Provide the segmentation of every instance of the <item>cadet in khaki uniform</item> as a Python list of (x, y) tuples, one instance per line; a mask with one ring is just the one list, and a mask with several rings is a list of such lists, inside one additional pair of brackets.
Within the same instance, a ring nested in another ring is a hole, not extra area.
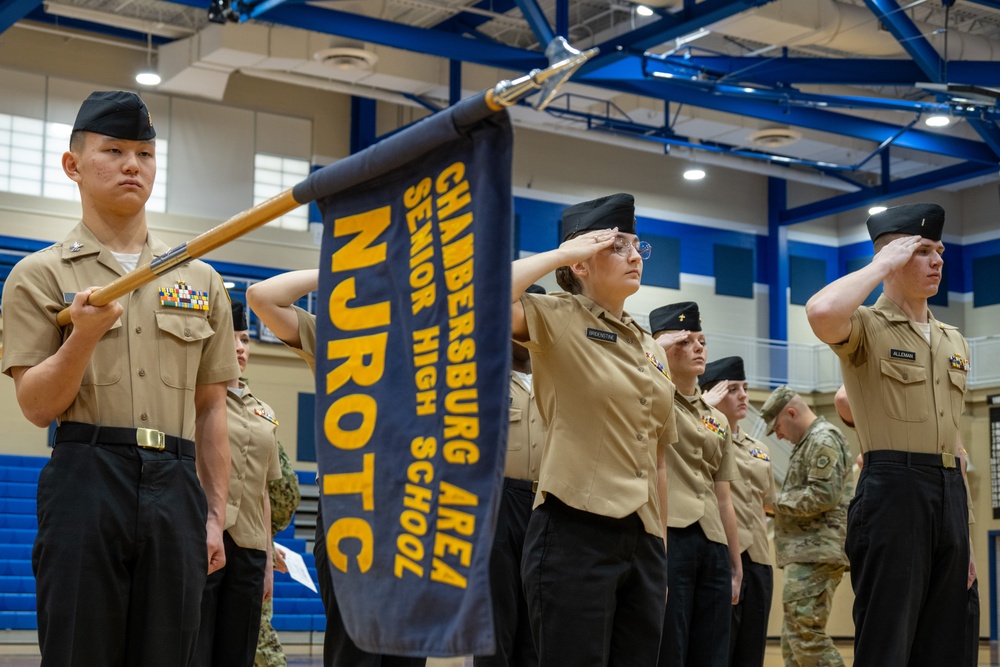
[[(529, 352), (516, 342), (512, 348), (508, 439), (502, 496), (490, 559), (490, 581), (497, 646), (493, 656), (475, 656), (474, 663), (477, 667), (534, 667), (539, 663), (530, 626), (520, 569), (525, 536), (538, 482), (540, 462), (545, 442), (545, 429), (534, 398)], [(536, 294), (546, 294), (541, 285), (531, 285), (526, 292)]]
[(822, 417), (817, 417), (800, 396), (787, 386), (780, 386), (774, 390), (762, 407), (761, 416), (768, 428), (768, 432), (794, 444), (786, 475), (775, 504), (775, 541), (778, 566), (784, 569), (782, 651), (786, 667), (843, 667), (843, 659), (825, 630), (835, 591), (847, 568), (847, 560), (844, 550), (847, 510), (853, 490), (851, 479), (852, 458), (842, 432)]
[[(297, 474), (292, 467), (290, 460), (280, 441), (277, 442), (281, 478), (268, 482), (268, 493), (271, 516), (270, 534), (272, 541), (277, 534), (289, 526), (301, 500)], [(287, 661), (279, 638), (271, 623), (273, 615), (273, 597), (265, 600), (261, 611), (261, 622), (254, 662), (254, 667), (287, 667)], [(287, 572), (287, 568), (282, 560), (279, 552), (272, 550), (275, 571)]]
[[(202, 598), (200, 630), (193, 667), (211, 667), (221, 665), (249, 667), (254, 663), (263, 599), (270, 599), (273, 589), (273, 566), (270, 533), (270, 504), (267, 493), (267, 481), (281, 479), (276, 432), (278, 423), (271, 408), (252, 394), (244, 378), (229, 382), (227, 401), (231, 465), (224, 537), (227, 566), (209, 575)], [(246, 311), (242, 302), (233, 302), (231, 307), (237, 358), (241, 373), (245, 373), (250, 354), (250, 341)]]
[[(975, 576), (970, 553), (966, 491), (957, 461), (962, 449), (959, 430), (970, 363), (968, 344), (955, 328), (933, 319), (926, 301), (939, 290), (944, 247), (940, 240), (945, 211), (935, 204), (906, 204), (870, 216), (867, 225), (877, 254), (869, 265), (826, 286), (807, 302), (807, 315), (814, 332), (840, 356), (841, 367), (865, 462), (849, 513), (846, 549), (850, 559), (855, 597), (855, 667), (891, 665), (907, 666), (952, 664), (962, 650), (969, 585)], [(885, 290), (873, 307), (863, 307), (861, 303), (881, 281)]]
[[(969, 571), (970, 586), (968, 592), (968, 599), (965, 644), (961, 660), (957, 663), (962, 667), (975, 667), (979, 664), (980, 624), (980, 604), (977, 575), (974, 566)], [(840, 386), (835, 395), (834, 403), (839, 416), (848, 427), (854, 429), (855, 427), (851, 408), (844, 385)], [(962, 473), (966, 478), (967, 500), (969, 507), (969, 517), (970, 531), (974, 520), (971, 495), (967, 480), (968, 453), (963, 449), (960, 464)], [(859, 468), (863, 468), (863, 456), (859, 455), (857, 460)]]
[(740, 422), (746, 415), (748, 407), (747, 385), (743, 359), (733, 356), (707, 363), (704, 375), (699, 378), (703, 399), (725, 415), (732, 429), (733, 451), (741, 479), (729, 483), (738, 528), (743, 574), (739, 602), (733, 606), (729, 656), (729, 667), (759, 667), (763, 664), (768, 622), (773, 594), (773, 576), (765, 510), (771, 511), (775, 500), (774, 480), (768, 448), (765, 444), (753, 438), (740, 428)]
[[(318, 269), (308, 269), (281, 274), (250, 286), (247, 292), (248, 305), (274, 334), (308, 364), (311, 372), (315, 373), (316, 329), (315, 316), (294, 305), (296, 301), (318, 288)], [(359, 649), (347, 633), (337, 603), (327, 556), (325, 527), (321, 502), (317, 508), (314, 554), (318, 583), (326, 617), (326, 630), (324, 636), (323, 663), (325, 667), (421, 667), (427, 662), (424, 658), (401, 657), (368, 653)]]
[[(512, 266), (512, 318), (514, 338), (530, 350), (537, 404), (547, 429), (538, 490), (525, 541), (522, 572), (532, 629), (541, 667), (627, 665), (647, 667), (655, 662), (660, 641), (666, 584), (664, 529), (666, 494), (665, 449), (676, 440), (672, 383), (666, 375), (662, 352), (649, 335), (624, 310), (625, 299), (637, 291), (651, 247), (635, 238), (634, 197), (621, 193), (567, 207), (562, 218), (563, 243), (557, 249), (515, 261)], [(567, 293), (540, 295), (524, 293), (528, 286), (552, 270)]]
[(668, 542), (669, 546), (668, 575), (671, 591), (667, 604), (658, 663), (660, 667), (727, 667), (732, 607), (738, 601), (742, 577), (742, 562), (736, 517), (729, 484), (739, 479), (728, 421), (722, 413), (704, 402), (698, 387), (698, 376), (705, 371), (705, 343), (698, 306), (692, 301), (661, 306), (650, 313), (650, 327), (657, 341), (666, 351), (670, 374), (676, 385), (674, 406), (679, 440), (666, 453), (669, 476)]
[[(106, 285), (130, 269), (164, 255), (168, 247), (148, 233), (144, 211), (155, 177), (155, 132), (145, 103), (133, 92), (95, 92), (81, 105), (63, 164), (66, 175), (80, 186), (83, 219), (63, 241), (23, 259), (12, 270), (4, 289), (4, 371), (13, 377), (22, 413), (42, 429), (58, 419), (53, 455), (41, 472), (38, 485), (38, 532), (33, 552), (41, 660), (45, 667), (78, 665), (172, 667), (189, 663), (198, 633), (199, 604), (206, 575), (225, 564), (222, 538), (229, 465), (225, 405), (226, 382), (238, 376), (228, 296), (216, 271), (198, 260), (165, 273), (117, 301), (100, 308), (86, 304), (93, 285)], [(61, 329), (55, 316), (69, 301), (72, 325)]]

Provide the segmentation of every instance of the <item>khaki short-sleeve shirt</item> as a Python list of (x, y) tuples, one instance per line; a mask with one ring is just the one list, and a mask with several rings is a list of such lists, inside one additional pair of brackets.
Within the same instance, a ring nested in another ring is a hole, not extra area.
[(546, 445), (542, 457), (536, 506), (542, 503), (549, 492), (571, 507), (618, 519), (637, 512), (648, 534), (663, 536), (663, 524), (657, 491), (657, 446), (673, 443), (677, 437), (673, 408), (674, 386), (667, 375), (661, 347), (626, 313), (620, 320), (584, 296), (557, 293), (549, 295), (524, 294), (522, 298), (530, 339), (523, 344), (531, 351), (534, 388), (539, 411), (547, 427)]
[(872, 307), (861, 307), (851, 316), (852, 332), (845, 342), (830, 346), (840, 359), (843, 378), (850, 401), (862, 452), (877, 450), (895, 450), (926, 453), (956, 452), (961, 417), (970, 365), (969, 345), (955, 327), (939, 322), (929, 315), (930, 343), (901, 310), (883, 294)]
[[(193, 440), (195, 433), (194, 388), (198, 385), (228, 381), (238, 377), (230, 302), (220, 276), (208, 265), (196, 260), (167, 272), (119, 299), (125, 311), (96, 345), (75, 400), (58, 419), (116, 427), (157, 429), (167, 434)], [(71, 326), (63, 328), (56, 323), (56, 315), (73, 300), (71, 294), (89, 287), (106, 285), (126, 273), (105, 246), (81, 222), (60, 242), (24, 258), (11, 271), (3, 289), (4, 337), (3, 372), (10, 374), (10, 368), (35, 366), (54, 354), (70, 334)], [(149, 234), (138, 261), (140, 267), (166, 252), (168, 247)]]
[(249, 549), (266, 550), (271, 528), (264, 523), (264, 502), (268, 500), (266, 493), (268, 481), (280, 479), (282, 475), (279, 459), (276, 431), (278, 423), (270, 406), (254, 397), (245, 383), (240, 382), (241, 394), (230, 387), (227, 392), (228, 429), (231, 460), (229, 486), (226, 509), (226, 528), (237, 545)]
[(667, 450), (667, 462), (669, 474), (669, 508), (668, 527), (684, 528), (698, 521), (709, 540), (723, 544), (728, 544), (714, 487), (714, 482), (739, 480), (739, 474), (733, 454), (732, 440), (728, 421), (722, 413), (705, 403), (699, 389), (692, 403), (676, 392), (674, 405), (678, 432), (678, 442)]
[(295, 353), (307, 363), (311, 371), (315, 374), (316, 330), (316, 317), (297, 306), (292, 306), (298, 318), (298, 330), (301, 347), (297, 348), (293, 346), (288, 345)]
[(741, 479), (731, 482), (731, 494), (736, 516), (741, 552), (745, 550), (753, 562), (766, 565), (771, 565), (770, 551), (764, 505), (773, 505), (775, 498), (775, 488), (768, 448), (765, 444), (751, 437), (741, 429), (733, 436), (733, 449), (734, 457)]
[(509, 421), (508, 439), (504, 475), (516, 479), (538, 481), (542, 454), (544, 450), (545, 438), (544, 424), (536, 404), (533, 391), (528, 388), (516, 374), (512, 372), (510, 384)]

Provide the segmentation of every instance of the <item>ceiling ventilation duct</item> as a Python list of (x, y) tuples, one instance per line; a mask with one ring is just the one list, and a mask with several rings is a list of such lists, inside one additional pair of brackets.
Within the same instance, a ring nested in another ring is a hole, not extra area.
[(748, 140), (755, 146), (767, 149), (775, 149), (785, 147), (794, 143), (803, 137), (801, 132), (787, 127), (776, 127), (762, 129), (754, 132), (748, 136)]
[(372, 52), (361, 48), (343, 47), (331, 47), (313, 53), (313, 58), (324, 65), (340, 71), (371, 71), (378, 60), (378, 56)]

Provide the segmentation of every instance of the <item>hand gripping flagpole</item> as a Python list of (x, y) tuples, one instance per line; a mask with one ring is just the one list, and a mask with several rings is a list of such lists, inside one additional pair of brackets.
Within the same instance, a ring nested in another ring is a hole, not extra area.
[[(182, 265), (232, 241), (302, 205), (329, 196), (370, 179), (433, 148), (421, 140), (423, 124), (439, 115), (435, 114), (349, 157), (315, 171), (295, 186), (234, 216), (225, 222), (174, 248), (90, 294), (88, 303), (95, 306), (103, 306), (154, 280), (156, 276)], [(581, 52), (573, 48), (561, 37), (556, 37), (545, 50), (550, 63), (547, 68), (534, 70), (512, 81), (506, 80), (449, 108), (456, 130), (461, 129), (517, 103), (538, 90), (543, 92), (535, 107), (542, 110), (553, 98), (557, 89), (581, 66), (598, 52), (596, 48)], [(68, 306), (58, 313), (57, 322), (61, 327), (71, 322)]]

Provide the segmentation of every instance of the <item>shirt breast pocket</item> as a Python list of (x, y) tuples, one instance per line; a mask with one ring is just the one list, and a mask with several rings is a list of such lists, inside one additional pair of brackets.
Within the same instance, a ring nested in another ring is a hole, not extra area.
[(964, 398), (967, 387), (967, 377), (964, 371), (953, 369), (949, 369), (950, 386), (949, 391), (951, 402), (952, 415), (956, 424), (959, 424), (964, 408)]
[(199, 314), (156, 312), (156, 319), (159, 332), (159, 360), (161, 380), (168, 386), (181, 389), (194, 389), (199, 363), (204, 343), (214, 332), (206, 317)]
[[(522, 416), (522, 409), (517, 407), (509, 407), (509, 430), (511, 432), (520, 427)], [(521, 449), (523, 444), (522, 442), (523, 438), (515, 437), (508, 437), (508, 451), (517, 451)]]
[(123, 348), (122, 339), (123, 324), (120, 317), (113, 325), (101, 338), (93, 354), (88, 368), (82, 380), (81, 385), (103, 386), (117, 383), (122, 375), (122, 365), (127, 353)]
[(882, 387), (883, 406), (887, 416), (893, 419), (910, 422), (922, 422), (928, 420), (929, 404), (927, 393), (927, 370), (922, 366), (897, 362), (887, 359), (881, 359)]

